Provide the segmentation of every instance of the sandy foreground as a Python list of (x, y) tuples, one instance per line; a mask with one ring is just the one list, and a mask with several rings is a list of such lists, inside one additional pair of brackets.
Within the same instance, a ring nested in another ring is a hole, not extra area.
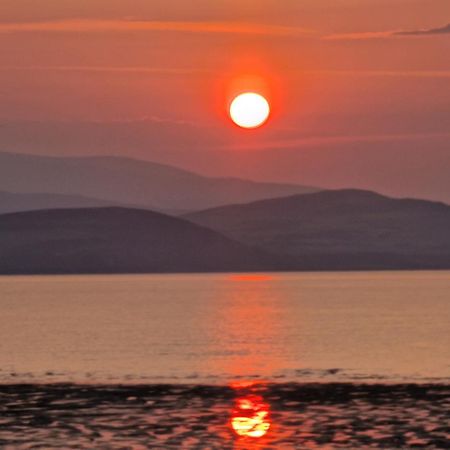
[[(124, 449), (207, 448), (228, 449), (287, 448), (450, 448), (450, 386), (438, 385), (275, 384), (239, 385), (233, 387), (190, 385), (141, 385), (137, 386), (105, 385), (92, 386), (69, 384), (37, 385), (0, 385), (0, 448), (5, 449)], [(238, 436), (232, 428), (232, 416), (237, 401), (256, 395), (267, 407), (270, 428), (264, 436), (256, 438)]]

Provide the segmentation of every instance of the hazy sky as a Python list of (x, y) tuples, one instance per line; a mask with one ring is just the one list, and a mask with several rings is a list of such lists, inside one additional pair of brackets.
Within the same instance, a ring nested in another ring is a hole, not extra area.
[[(238, 176), (261, 180), (280, 180), (327, 187), (364, 187), (395, 195), (450, 200), (450, 0), (29, 0), (0, 0), (0, 151), (61, 155), (122, 155), (172, 164), (206, 174)], [(226, 114), (230, 97), (242, 90), (258, 90), (267, 95), (273, 107), (273, 116), (262, 129), (246, 132), (232, 125)]]

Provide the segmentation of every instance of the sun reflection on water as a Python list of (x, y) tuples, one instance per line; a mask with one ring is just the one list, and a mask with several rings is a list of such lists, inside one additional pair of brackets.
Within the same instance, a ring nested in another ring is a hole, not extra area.
[(232, 383), (230, 386), (235, 393), (234, 405), (231, 412), (230, 421), (230, 426), (236, 438), (235, 445), (235, 449), (256, 449), (268, 442), (265, 438), (272, 426), (271, 408), (269, 404), (263, 397), (267, 385), (263, 382), (257, 382), (249, 380), (240, 380)]
[(266, 435), (269, 430), (271, 425), (270, 416), (270, 406), (265, 402), (261, 396), (257, 395), (246, 395), (236, 399), (231, 419), (231, 424), (232, 428), (237, 435), (243, 437), (260, 438)]

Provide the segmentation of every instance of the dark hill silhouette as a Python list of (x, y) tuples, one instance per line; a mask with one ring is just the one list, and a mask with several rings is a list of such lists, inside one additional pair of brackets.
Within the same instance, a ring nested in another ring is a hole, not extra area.
[(180, 219), (149, 211), (121, 208), (85, 208), (68, 210), (61, 209), (25, 212), (0, 215), (0, 274), (134, 273), (157, 272), (196, 272), (275, 269), (282, 266), (274, 264), (274, 259), (263, 252), (231, 240), (216, 232)]
[(298, 193), (314, 192), (319, 189), (297, 185), (256, 182), (234, 178), (210, 178), (166, 165), (120, 157), (65, 158), (6, 153), (0, 153), (0, 190), (17, 193), (46, 193), (76, 195), (105, 200), (119, 206), (128, 205), (175, 214), (233, 203), (244, 203), (259, 199), (280, 197)]
[(183, 216), (193, 222), (221, 232), (226, 235), (249, 245), (257, 245), (270, 253), (294, 257), (296, 269), (365, 269), (450, 268), (450, 206), (440, 203), (410, 199), (393, 199), (369, 191), (353, 190), (337, 190), (255, 202), (247, 204), (226, 206), (190, 214)]
[(34, 194), (25, 193), (19, 194), (0, 191), (0, 214), (12, 213), (15, 212), (48, 209), (73, 208), (116, 206), (111, 202), (74, 195), (50, 194), (32, 193)]

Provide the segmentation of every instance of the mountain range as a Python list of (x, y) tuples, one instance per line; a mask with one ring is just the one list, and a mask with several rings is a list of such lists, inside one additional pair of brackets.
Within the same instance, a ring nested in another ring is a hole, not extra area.
[[(167, 165), (121, 157), (86, 157), (82, 158), (38, 156), (8, 153), (0, 153), (0, 191), (27, 194), (53, 194), (86, 197), (86, 204), (79, 206), (89, 206), (98, 201), (120, 206), (129, 206), (175, 214), (203, 209), (233, 203), (245, 203), (260, 199), (280, 197), (293, 194), (316, 192), (318, 188), (287, 184), (263, 183), (233, 178), (219, 178), (207, 177)], [(66, 206), (71, 207), (72, 198)]]
[(105, 157), (81, 158), (60, 158), (0, 153), (0, 273), (114, 273), (315, 270), (444, 269), (450, 269), (450, 206), (442, 203), (412, 199), (394, 199), (373, 192), (351, 189), (328, 191), (286, 184), (260, 183), (236, 179), (209, 178), (168, 166), (125, 158)]
[(28, 211), (46, 209), (76, 208), (91, 207), (101, 207), (112, 206), (116, 203), (75, 195), (29, 193), (25, 194), (5, 192), (0, 192), (0, 214), (24, 211)]
[(315, 193), (212, 209), (178, 218), (150, 211), (125, 208), (87, 208), (42, 210), (0, 215), (0, 274), (26, 273), (121, 273), (316, 270), (423, 269), (450, 269), (450, 241), (448, 237), (450, 226), (450, 206), (426, 201), (391, 199), (371, 192), (350, 190)]
[(442, 203), (411, 199), (393, 199), (369, 191), (351, 190), (326, 191), (310, 194), (254, 202), (243, 205), (232, 205), (189, 214), (183, 217), (193, 222), (215, 230), (235, 240), (258, 247), (272, 254), (289, 258), (296, 269), (324, 270), (419, 268), (450, 268), (450, 206)]
[(274, 270), (285, 267), (271, 255), (232, 240), (216, 232), (177, 218), (150, 211), (112, 207), (106, 208), (59, 209), (14, 213), (0, 216), (0, 274), (67, 274), (90, 273), (149, 273)]

